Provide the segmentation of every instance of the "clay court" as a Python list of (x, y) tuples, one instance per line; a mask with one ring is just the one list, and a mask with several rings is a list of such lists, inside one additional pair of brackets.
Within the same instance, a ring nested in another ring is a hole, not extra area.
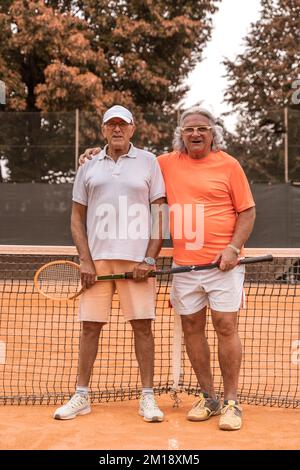
[[(36, 253), (34, 262), (23, 253), (13, 264), (6, 264), (2, 259), (0, 306), (1, 310), (0, 398), (1, 449), (238, 449), (297, 449), (300, 445), (298, 426), (300, 415), (299, 368), (299, 337), (300, 285), (289, 276), (294, 257), (287, 262), (286, 253), (279, 253), (276, 263), (269, 267), (257, 265), (246, 282), (247, 307), (240, 312), (239, 329), (244, 348), (244, 356), (240, 381), (240, 397), (244, 411), (244, 424), (241, 431), (230, 433), (219, 430), (217, 416), (204, 423), (189, 423), (185, 417), (199, 390), (185, 353), (181, 336), (179, 345), (174, 343), (174, 314), (169, 305), (170, 280), (163, 277), (158, 281), (157, 318), (154, 327), (156, 349), (155, 376), (155, 388), (159, 402), (166, 415), (165, 423), (146, 423), (137, 415), (138, 397), (141, 389), (130, 326), (126, 325), (119, 309), (117, 295), (114, 300), (110, 325), (104, 329), (91, 383), (91, 394), (94, 404), (92, 414), (65, 422), (52, 420), (53, 411), (73, 393), (76, 381), (80, 325), (76, 320), (77, 302), (54, 302), (39, 295), (34, 288), (31, 270), (44, 261)], [(209, 322), (207, 332), (212, 353), (212, 360), (216, 389), (222, 395), (222, 383), (217, 361), (217, 347), (214, 333)], [(179, 389), (180, 405), (175, 409), (171, 397), (175, 369), (180, 371)], [(70, 248), (60, 256), (75, 256), (74, 248)], [(164, 250), (163, 257), (170, 263), (171, 251)], [(33, 247), (28, 247), (29, 256), (33, 256)], [(54, 252), (46, 254), (53, 258)]]
[(51, 415), (56, 406), (0, 406), (0, 415), (1, 449), (41, 449), (56, 450), (87, 449), (128, 450), (137, 449), (148, 450), (161, 449), (165, 450), (204, 449), (300, 449), (299, 427), (300, 413), (299, 409), (274, 408), (252, 405), (243, 405), (244, 415), (244, 423), (241, 431), (231, 432), (220, 431), (217, 426), (218, 416), (204, 423), (193, 423), (186, 420), (185, 415), (195, 398), (183, 395), (180, 407), (176, 409), (172, 408), (172, 400), (167, 396), (158, 397), (158, 401), (166, 415), (164, 423), (145, 423), (137, 414), (137, 400), (112, 403), (104, 403), (95, 405), (91, 414), (68, 421), (61, 421), (53, 420)]

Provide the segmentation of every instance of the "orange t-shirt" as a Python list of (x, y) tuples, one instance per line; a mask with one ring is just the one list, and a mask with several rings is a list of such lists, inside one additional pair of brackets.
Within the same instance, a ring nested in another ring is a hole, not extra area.
[(180, 265), (203, 264), (212, 262), (217, 254), (230, 243), (235, 229), (237, 214), (255, 205), (247, 179), (243, 170), (238, 161), (234, 158), (222, 151), (212, 152), (200, 159), (192, 159), (186, 154), (175, 152), (159, 156), (158, 159), (165, 182), (168, 202), (170, 210), (170, 231), (172, 236), (174, 249), (174, 262)]

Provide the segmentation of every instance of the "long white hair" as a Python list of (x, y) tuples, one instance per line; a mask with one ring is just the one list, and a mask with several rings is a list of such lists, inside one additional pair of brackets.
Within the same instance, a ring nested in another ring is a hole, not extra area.
[(211, 112), (206, 109), (199, 106), (195, 106), (188, 109), (182, 113), (179, 120), (179, 124), (176, 128), (174, 132), (173, 143), (173, 149), (181, 153), (185, 153), (187, 150), (184, 144), (181, 134), (181, 128), (186, 117), (193, 114), (198, 114), (207, 117), (212, 128), (212, 133), (213, 137), (212, 148), (213, 151), (217, 151), (220, 149), (223, 142), (223, 128), (216, 123), (216, 119)]

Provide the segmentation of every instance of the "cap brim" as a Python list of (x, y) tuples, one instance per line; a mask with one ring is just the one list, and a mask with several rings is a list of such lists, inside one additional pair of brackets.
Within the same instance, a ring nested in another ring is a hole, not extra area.
[(117, 114), (114, 114), (110, 116), (104, 120), (103, 121), (104, 124), (110, 120), (114, 118), (119, 118), (128, 123), (128, 124), (132, 123), (132, 120), (130, 118), (119, 115), (121, 114), (115, 113)]

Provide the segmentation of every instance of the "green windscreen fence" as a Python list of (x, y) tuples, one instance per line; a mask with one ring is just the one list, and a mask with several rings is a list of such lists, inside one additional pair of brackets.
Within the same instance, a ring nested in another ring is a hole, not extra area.
[[(0, 237), (0, 244), (11, 244), (68, 245), (72, 244), (70, 232), (70, 218), (72, 191), (72, 184), (32, 184), (28, 183), (12, 184), (2, 183), (0, 187), (0, 218), (1, 222)], [(273, 247), (292, 248), (300, 247), (300, 186), (294, 186), (287, 184), (270, 185), (264, 184), (255, 184), (251, 186), (257, 206), (257, 217), (253, 233), (247, 243), (248, 247)]]

